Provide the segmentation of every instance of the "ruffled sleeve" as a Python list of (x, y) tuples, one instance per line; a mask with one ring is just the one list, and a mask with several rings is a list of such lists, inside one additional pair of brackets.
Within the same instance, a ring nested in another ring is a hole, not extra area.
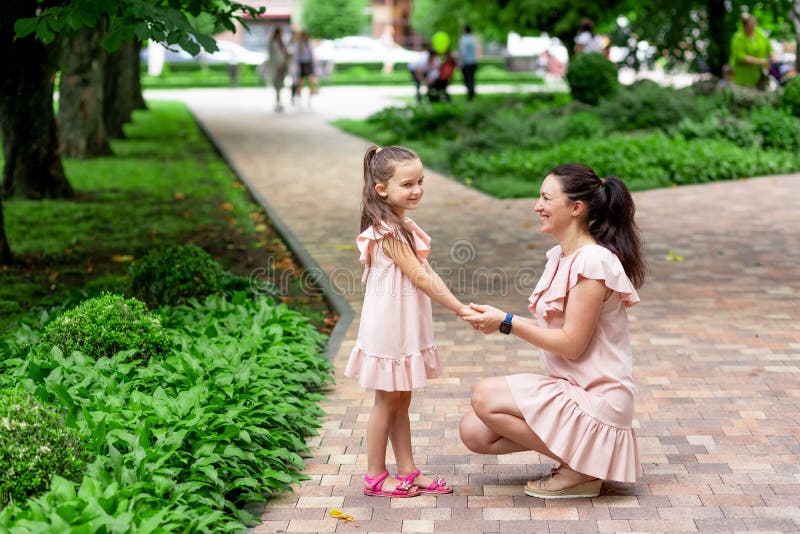
[[(389, 235), (394, 235), (394, 231), (385, 221), (378, 225), (372, 225), (357, 236), (356, 241), (359, 252), (359, 261), (366, 266), (362, 278), (362, 282), (366, 280), (370, 265), (372, 250), (380, 240)], [(421, 262), (425, 260), (429, 254), (431, 239), (412, 219), (406, 217), (404, 220), (406, 227), (410, 230), (413, 237), (416, 250), (416, 255)]]
[(626, 307), (634, 306), (640, 300), (637, 292), (616, 255), (601, 245), (589, 245), (583, 247), (568, 257), (562, 257), (561, 246), (556, 246), (547, 252), (548, 260), (543, 274), (530, 298), (529, 310), (536, 315), (537, 306), (540, 300), (544, 305), (544, 320), (555, 313), (563, 313), (567, 294), (579, 282), (581, 277), (603, 281), (606, 286), (617, 294)]

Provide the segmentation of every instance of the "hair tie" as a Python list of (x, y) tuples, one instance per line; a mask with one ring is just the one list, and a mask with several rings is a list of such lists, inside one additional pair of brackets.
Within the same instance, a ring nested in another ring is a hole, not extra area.
[(606, 185), (606, 178), (600, 178), (601, 185), (604, 186)]
[(377, 147), (375, 151), (375, 154), (379, 154), (382, 150), (382, 147)]

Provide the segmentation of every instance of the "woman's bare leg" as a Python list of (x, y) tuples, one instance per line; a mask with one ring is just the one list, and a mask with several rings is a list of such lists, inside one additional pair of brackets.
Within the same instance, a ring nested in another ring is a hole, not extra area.
[[(533, 432), (516, 405), (505, 377), (492, 377), (480, 381), (473, 388), (472, 402), (473, 410), (465, 415), (461, 424), (461, 437), (465, 445), (476, 452), (495, 454), (532, 450), (549, 457), (561, 464), (566, 463), (549, 449), (543, 441)], [(555, 475), (542, 482), (544, 490), (556, 490), (566, 488), (594, 478), (565, 467), (559, 469)]]

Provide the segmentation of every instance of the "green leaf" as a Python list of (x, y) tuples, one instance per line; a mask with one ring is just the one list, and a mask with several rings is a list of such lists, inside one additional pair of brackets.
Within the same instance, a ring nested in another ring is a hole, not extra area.
[[(14, 25), (15, 34), (17, 38), (25, 37), (33, 33), (37, 26), (37, 18), (21, 18), (16, 21)], [(47, 313), (43, 311), (42, 313), (43, 315), (42, 320), (46, 321), (47, 317)]]

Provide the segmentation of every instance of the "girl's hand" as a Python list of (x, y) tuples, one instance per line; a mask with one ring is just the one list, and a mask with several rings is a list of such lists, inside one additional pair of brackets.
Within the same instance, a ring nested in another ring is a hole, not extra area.
[(470, 303), (470, 307), (474, 311), (474, 315), (463, 317), (463, 319), (471, 324), (473, 328), (486, 334), (490, 334), (498, 331), (501, 324), (505, 317), (505, 312), (491, 306), (475, 304)]
[(476, 314), (476, 312), (472, 309), (470, 305), (462, 304), (460, 308), (458, 309), (457, 314), (458, 317), (463, 319), (469, 316)]

